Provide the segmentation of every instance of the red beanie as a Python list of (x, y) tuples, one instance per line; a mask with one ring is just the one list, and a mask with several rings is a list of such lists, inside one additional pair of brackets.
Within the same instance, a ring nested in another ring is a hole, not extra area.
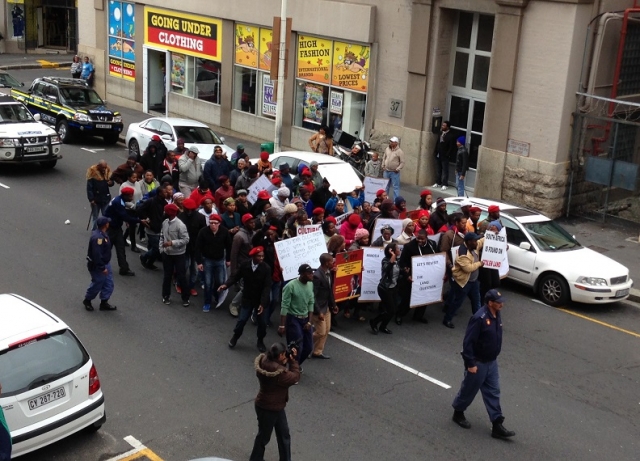
[(260, 153), (260, 159), (263, 161), (268, 161), (269, 157), (269, 153), (264, 151)]
[(361, 219), (359, 215), (357, 214), (351, 214), (350, 216), (349, 214), (348, 220), (349, 224), (353, 227), (356, 227), (361, 223)]
[(134, 189), (130, 187), (124, 187), (121, 191), (121, 195), (134, 195)]
[(174, 218), (178, 213), (179, 212), (179, 208), (174, 204), (169, 204), (164, 206), (164, 213), (171, 218)]
[(183, 207), (188, 210), (195, 210), (197, 207), (197, 205), (194, 199), (188, 198), (186, 199), (185, 199), (183, 203)]
[(378, 197), (382, 196), (385, 192), (385, 190), (381, 189), (376, 192), (376, 197)]

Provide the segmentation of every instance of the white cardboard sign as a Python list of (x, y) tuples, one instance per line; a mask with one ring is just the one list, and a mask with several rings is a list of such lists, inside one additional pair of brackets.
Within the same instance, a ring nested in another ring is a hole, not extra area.
[(435, 303), (442, 301), (442, 292), (446, 267), (446, 257), (445, 253), (439, 253), (434, 255), (416, 256), (412, 257), (412, 278), (410, 307), (412, 308)]
[(327, 249), (323, 232), (313, 232), (276, 242), (275, 243), (275, 248), (283, 274), (284, 281), (291, 280), (299, 276), (298, 271), (299, 266), (306, 263), (310, 265), (314, 269), (320, 266), (319, 259), (322, 254), (327, 252)]

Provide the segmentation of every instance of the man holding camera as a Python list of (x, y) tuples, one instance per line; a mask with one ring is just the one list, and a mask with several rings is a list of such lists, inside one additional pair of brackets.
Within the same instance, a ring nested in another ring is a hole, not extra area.
[(263, 461), (265, 448), (269, 441), (272, 433), (275, 428), (280, 461), (291, 461), (291, 442), (288, 424), (285, 411), (285, 407), (288, 400), (288, 388), (298, 383), (300, 376), (299, 365), (296, 360), (297, 350), (293, 347), (289, 353), (283, 343), (274, 343), (269, 349), (267, 353), (260, 354), (255, 360), (256, 374), (260, 383), (260, 389), (255, 401), (255, 409), (258, 421), (258, 431), (250, 457), (250, 461)]

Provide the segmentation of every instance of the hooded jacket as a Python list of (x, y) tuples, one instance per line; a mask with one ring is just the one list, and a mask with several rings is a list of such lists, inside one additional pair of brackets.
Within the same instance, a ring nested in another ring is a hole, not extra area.
[(255, 400), (255, 405), (263, 409), (271, 411), (280, 411), (284, 409), (288, 400), (288, 388), (298, 382), (300, 378), (299, 365), (296, 360), (291, 362), (289, 368), (277, 362), (269, 360), (265, 354), (260, 354), (254, 361), (256, 372), (260, 385), (260, 389)]
[[(482, 265), (481, 261), (475, 262), (474, 257), (464, 244), (459, 247), (452, 272), (453, 277), (456, 283), (462, 288), (466, 285), (470, 277), (471, 273), (479, 269)], [(475, 251), (479, 255), (484, 243), (484, 238), (478, 240), (478, 245)]]
[(105, 205), (109, 203), (111, 199), (111, 196), (109, 188), (109, 184), (112, 173), (109, 167), (106, 168), (103, 175), (98, 169), (98, 165), (94, 165), (89, 167), (86, 174), (87, 183), (86, 187), (87, 197), (90, 202), (93, 201), (99, 205)]

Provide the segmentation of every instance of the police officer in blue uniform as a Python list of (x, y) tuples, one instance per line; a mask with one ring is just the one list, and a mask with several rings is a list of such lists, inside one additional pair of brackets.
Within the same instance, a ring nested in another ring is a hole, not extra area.
[(113, 276), (110, 262), (112, 253), (112, 243), (107, 231), (110, 225), (111, 219), (107, 217), (101, 216), (96, 220), (97, 229), (92, 233), (89, 244), (87, 256), (87, 266), (91, 276), (91, 283), (86, 292), (83, 304), (88, 311), (93, 311), (94, 308), (91, 302), (99, 293), (101, 301), (99, 308), (101, 310), (116, 310), (116, 306), (109, 304), (109, 300), (113, 292), (114, 287)]
[(500, 396), (499, 377), (497, 358), (501, 350), (502, 340), (502, 322), (500, 313), (505, 300), (499, 291), (492, 289), (485, 294), (485, 303), (471, 318), (468, 324), (463, 343), (462, 356), (464, 360), (465, 374), (461, 387), (452, 404), (454, 410), (453, 421), (467, 430), (471, 425), (463, 413), (472, 402), (480, 390), (490, 419), (493, 425), (491, 437), (498, 438), (506, 438), (515, 436), (515, 432), (507, 430), (503, 425), (504, 418), (502, 414), (499, 398)]

